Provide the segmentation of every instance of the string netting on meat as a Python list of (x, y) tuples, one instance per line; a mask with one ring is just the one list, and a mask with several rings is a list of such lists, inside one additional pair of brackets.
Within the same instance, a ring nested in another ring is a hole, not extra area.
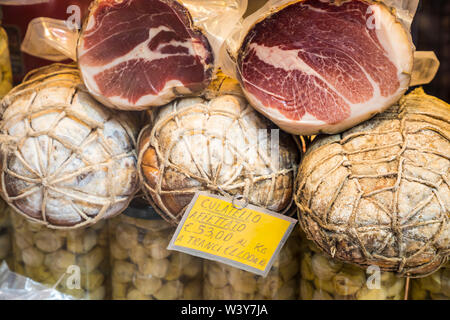
[[(357, 130), (344, 135), (337, 136), (335, 140), (318, 147), (305, 160), (312, 170), (300, 169), (296, 184), (296, 201), (301, 226), (311, 238), (326, 252), (333, 257), (366, 267), (372, 264), (378, 265), (388, 271), (394, 271), (403, 276), (424, 276), (434, 271), (447, 261), (450, 249), (445, 233), (449, 232), (449, 215), (448, 202), (445, 198), (449, 188), (450, 148), (450, 121), (444, 116), (445, 108), (440, 100), (425, 95), (421, 89), (402, 99), (400, 103)], [(337, 215), (336, 203), (348, 195), (355, 195), (353, 201), (347, 201), (352, 213), (345, 219)], [(312, 209), (324, 194), (325, 186), (332, 183), (330, 176), (338, 180), (328, 187), (327, 203), (318, 210)], [(316, 169), (327, 163), (327, 172), (310, 181), (317, 173)], [(359, 171), (376, 166), (379, 172), (363, 173)], [(430, 252), (435, 252), (432, 258), (423, 259), (421, 255), (427, 256)], [(349, 248), (354, 248), (360, 256), (356, 258)], [(365, 144), (358, 139), (377, 142)], [(316, 156), (328, 148), (329, 153)], [(387, 206), (383, 199), (392, 199)]]
[[(138, 162), (134, 148), (136, 142), (134, 130), (127, 122), (116, 116), (115, 112), (102, 108), (100, 112), (92, 106), (74, 106), (74, 100), (88, 95), (81, 86), (78, 72), (74, 67), (62, 65), (54, 65), (45, 70), (36, 71), (28, 77), (26, 82), (14, 89), (3, 101), (4, 110), (19, 98), (26, 97), (27, 105), (22, 108), (23, 112), (8, 116), (1, 124), (2, 138), (5, 142), (2, 147), (2, 172), (1, 180), (3, 197), (18, 213), (35, 222), (46, 224), (48, 227), (57, 229), (62, 228), (81, 227), (93, 224), (105, 217), (119, 213), (121, 209), (125, 209), (131, 200), (133, 191), (128, 194), (120, 194), (114, 184), (114, 176), (122, 161)], [(49, 221), (48, 210), (50, 202), (52, 207), (57, 203), (79, 215), (78, 221), (64, 221), (60, 224)], [(113, 145), (104, 134), (105, 125), (111, 122), (126, 133), (123, 150), (112, 149)], [(65, 90), (64, 102), (50, 105), (39, 105), (38, 96), (50, 88)], [(64, 127), (64, 121), (69, 121), (90, 132), (78, 143), (70, 139), (71, 128), (66, 128), (67, 137), (56, 133), (56, 128)], [(107, 185), (106, 192), (92, 193), (82, 190), (83, 179), (95, 179), (99, 178), (98, 172), (105, 172), (105, 181), (97, 183)], [(48, 113), (56, 114), (43, 131), (34, 128), (33, 121)], [(22, 208), (16, 204), (27, 199), (33, 198), (32, 203), (40, 204), (40, 208), (30, 208), (35, 214), (31, 215)], [(55, 156), (52, 152), (63, 152), (65, 159), (56, 170), (50, 170), (51, 159)], [(129, 172), (130, 189), (135, 189), (137, 175), (131, 168)], [(23, 132), (18, 135), (10, 134), (9, 130), (23, 125)], [(99, 155), (87, 157), (88, 148), (92, 149)], [(71, 179), (76, 179), (77, 183), (71, 184)]]
[[(240, 108), (239, 112), (223, 109), (217, 110), (210, 107), (211, 101), (204, 103), (198, 103), (183, 109), (177, 107), (177, 101), (173, 105), (172, 110), (152, 126), (148, 126), (142, 130), (138, 143), (140, 147), (138, 160), (139, 174), (146, 194), (146, 198), (165, 219), (174, 224), (180, 220), (187, 207), (177, 213), (172, 212), (166, 205), (162, 196), (169, 195), (193, 195), (198, 191), (207, 191), (224, 196), (230, 199), (237, 195), (241, 195), (252, 204), (262, 206), (266, 208), (272, 206), (285, 197), (291, 198), (288, 205), (280, 210), (283, 213), (287, 213), (291, 207), (292, 202), (292, 187), (281, 190), (282, 184), (282, 179), (293, 181), (296, 171), (295, 156), (288, 154), (293, 151), (280, 146), (280, 154), (285, 153), (290, 157), (289, 165), (280, 165), (277, 169), (266, 151), (259, 145), (254, 149), (257, 154), (259, 161), (256, 166), (249, 163), (246, 153), (254, 147), (248, 138), (251, 134), (248, 123), (243, 120), (248, 114), (254, 112), (250, 107)], [(185, 128), (181, 127), (182, 117), (198, 113), (206, 123), (210, 117), (221, 116), (231, 119), (230, 125), (222, 132), (218, 132), (205, 125), (201, 129)], [(168, 169), (179, 175), (199, 182), (200, 186), (178, 189), (163, 188), (162, 185)], [(154, 149), (158, 162), (158, 179), (154, 185), (148, 182), (143, 172), (143, 156), (150, 149)], [(184, 143), (188, 151), (187, 156), (195, 167), (198, 174), (196, 174), (182, 163), (174, 163), (171, 158), (172, 152), (176, 145)], [(207, 158), (206, 163), (212, 164), (207, 172), (204, 168), (204, 158), (200, 159), (195, 156), (194, 148), (198, 148), (202, 145), (194, 145), (185, 137), (198, 135), (206, 139), (205, 150)], [(172, 135), (171, 143), (162, 146), (159, 137), (161, 131), (170, 121), (176, 124), (176, 134)], [(217, 182), (224, 173), (224, 158), (226, 154), (231, 155), (235, 162), (231, 169), (233, 173), (227, 173), (228, 179), (222, 183)], [(241, 130), (246, 149), (238, 149), (236, 141), (232, 140), (229, 134), (229, 130)], [(263, 200), (258, 203), (251, 202), (252, 196), (261, 191), (257, 189), (264, 183), (269, 184), (268, 191)], [(222, 149), (219, 161), (213, 159), (210, 147), (213, 140), (221, 141)], [(149, 133), (148, 141), (141, 145), (143, 137)], [(258, 170), (257, 165), (264, 166), (263, 170)], [(261, 174), (264, 170), (268, 173)], [(294, 155), (299, 151), (295, 150)]]

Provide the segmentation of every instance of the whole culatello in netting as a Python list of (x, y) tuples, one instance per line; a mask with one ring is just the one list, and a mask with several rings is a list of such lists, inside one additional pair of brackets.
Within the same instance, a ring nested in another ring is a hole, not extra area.
[[(147, 200), (156, 207), (163, 218), (175, 225), (180, 221), (188, 205), (197, 191), (204, 191), (227, 197), (231, 200), (235, 196), (240, 195), (249, 203), (282, 213), (288, 212), (293, 202), (293, 185), (298, 164), (299, 151), (292, 137), (284, 133), (266, 119), (253, 110), (242, 97), (231, 93), (208, 98), (196, 97), (179, 99), (155, 111), (153, 115), (152, 125), (145, 127), (140, 134), (138, 144), (139, 159), (138, 164), (139, 174)], [(226, 83), (223, 87), (230, 88)], [(274, 143), (275, 148), (269, 148)]]
[(188, 8), (184, 6), (183, 1), (171, 0), (93, 0), (90, 5), (89, 12), (81, 29), (77, 49), (77, 61), (84, 83), (92, 95), (106, 106), (127, 111), (147, 109), (164, 105), (178, 97), (201, 94), (208, 86), (212, 79), (214, 67), (214, 59), (213, 50), (206, 36), (206, 32), (196, 27)]
[(311, 239), (325, 252), (336, 259), (366, 267), (372, 265), (379, 266), (382, 271), (392, 271), (402, 276), (421, 277), (434, 272), (448, 260), (450, 251), (450, 226), (449, 222), (450, 194), (449, 183), (450, 175), (450, 105), (424, 93), (423, 89), (417, 89), (401, 99), (399, 103), (372, 119), (341, 134), (317, 138), (308, 150), (300, 166), (296, 182), (296, 200), (300, 225)]
[(74, 228), (91, 225), (100, 220), (118, 214), (127, 207), (138, 188), (137, 159), (135, 147), (138, 130), (138, 123), (133, 115), (108, 109), (97, 102), (88, 94), (80, 79), (79, 72), (74, 65), (55, 64), (33, 71), (27, 76), (22, 84), (15, 87), (1, 102), (2, 121), (0, 126), (2, 145), (0, 153), (1, 166), (1, 195), (16, 212), (32, 221), (37, 222), (51, 228)]

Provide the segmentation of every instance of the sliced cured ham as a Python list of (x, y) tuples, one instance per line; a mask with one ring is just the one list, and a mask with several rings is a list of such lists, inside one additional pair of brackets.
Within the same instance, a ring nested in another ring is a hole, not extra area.
[(213, 70), (213, 56), (210, 44), (202, 32), (194, 27), (189, 13), (183, 5), (173, 0), (98, 0), (91, 7), (89, 16), (82, 31), (78, 47), (78, 61), (84, 82), (89, 91), (101, 102), (108, 106), (126, 110), (142, 110), (152, 106), (164, 105), (179, 96), (200, 92), (207, 87), (211, 79)]
[(238, 74), (246, 96), (254, 107), (273, 121), (281, 128), (293, 134), (310, 135), (320, 133), (335, 133), (340, 132), (361, 122), (384, 110), (399, 100), (408, 87), (410, 80), (413, 62), (413, 47), (409, 34), (387, 7), (382, 4), (363, 0), (338, 1), (318, 0), (305, 0), (296, 2), (282, 8), (254, 25), (245, 37), (238, 53), (237, 62)]

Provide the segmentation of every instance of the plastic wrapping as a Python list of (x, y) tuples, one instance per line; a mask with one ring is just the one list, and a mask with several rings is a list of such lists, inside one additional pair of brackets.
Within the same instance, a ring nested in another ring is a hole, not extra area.
[(217, 57), (224, 42), (226, 40), (233, 29), (233, 26), (237, 25), (246, 11), (248, 0), (180, 0), (188, 9), (193, 18), (195, 25), (206, 31), (208, 39), (213, 49), (215, 56)]
[(379, 2), (383, 2), (394, 10), (396, 15), (402, 22), (409, 31), (416, 12), (419, 4), (419, 0), (378, 0)]
[(110, 227), (110, 249), (112, 272), (112, 299), (117, 300), (193, 300), (202, 299), (202, 259), (174, 251), (170, 251), (166, 249), (175, 229), (154, 213), (150, 219), (135, 218), (126, 215), (134, 208), (128, 208), (127, 212), (109, 221)]
[(381, 272), (377, 273), (379, 269), (369, 269), (365, 270), (354, 265), (346, 264), (330, 258), (320, 251), (313, 242), (302, 236), (302, 251), (300, 260), (301, 266), (300, 295), (300, 300), (401, 300), (405, 298), (405, 287), (406, 279), (398, 277), (393, 273), (387, 272)]
[(243, 17), (245, 18), (252, 14), (258, 10), (264, 5), (267, 3), (267, 0), (252, 0), (248, 1), (247, 9)]
[(450, 262), (449, 262), (437, 271), (429, 276), (422, 278), (415, 279), (411, 279), (411, 287), (409, 297), (409, 299), (416, 300), (450, 300)]
[(10, 91), (12, 87), (12, 74), (10, 58), (8, 46), (8, 40), (7, 35), (4, 29), (0, 26), (0, 99)]
[(109, 284), (108, 228), (105, 221), (101, 221), (89, 228), (67, 231), (52, 230), (41, 225), (27, 221), (18, 214), (12, 214), (13, 230), (13, 244), (14, 266), (15, 272), (26, 276), (47, 286), (56, 286), (57, 290), (70, 295), (78, 299), (100, 300), (108, 298), (110, 293)]
[(412, 77), (411, 81), (410, 86), (414, 86), (423, 85), (430, 83), (435, 77), (439, 69), (440, 63), (435, 53), (431, 51), (416, 51), (414, 54), (414, 64), (412, 73)]
[(78, 37), (78, 31), (69, 29), (65, 22), (66, 21), (49, 18), (36, 18), (30, 22), (24, 39), (22, 43), (21, 50), (26, 53), (32, 55), (51, 61), (62, 61), (68, 58), (76, 61), (76, 48)]
[[(13, 83), (18, 84), (22, 82), (23, 76), (27, 74), (31, 70), (45, 66), (49, 64), (49, 60), (43, 59), (33, 56), (21, 51), (21, 45), (24, 39), (29, 23), (35, 18), (43, 16), (50, 18), (66, 20), (70, 26), (77, 24), (85, 16), (91, 0), (48, 0), (44, 2), (33, 3), (34, 1), (25, 0), (18, 2), (14, 0), (11, 5), (2, 5), (4, 27), (9, 37), (9, 45), (13, 75)], [(45, 44), (40, 41), (35, 41), (38, 45)]]
[(8, 263), (11, 268), (12, 264), (12, 254), (11, 235), (11, 231), (10, 214), (11, 208), (2, 200), (0, 200), (0, 265), (4, 260)]
[(15, 273), (10, 270), (5, 262), (0, 263), (0, 300), (71, 300), (75, 299), (71, 296), (60, 292), (51, 287), (48, 287), (36, 282), (31, 279)]
[(275, 261), (267, 277), (260, 276), (227, 265), (212, 261), (204, 261), (204, 299), (213, 300), (296, 300), (298, 297), (298, 287), (300, 271), (299, 257), (300, 251), (298, 228), (296, 228), (288, 239)]

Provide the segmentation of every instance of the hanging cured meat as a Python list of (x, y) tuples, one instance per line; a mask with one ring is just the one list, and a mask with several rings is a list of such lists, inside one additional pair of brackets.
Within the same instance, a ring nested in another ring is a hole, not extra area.
[[(146, 127), (141, 131), (138, 142), (139, 150), (138, 167), (143, 190), (147, 200), (158, 208), (161, 216), (173, 224), (177, 224), (181, 219), (188, 205), (197, 191), (205, 191), (231, 198), (238, 194), (243, 196), (249, 203), (282, 213), (289, 211), (293, 190), (293, 181), (297, 167), (298, 151), (293, 139), (283, 132), (279, 132), (278, 128), (251, 108), (244, 99), (236, 95), (221, 95), (210, 100), (198, 97), (179, 99), (157, 110), (154, 114), (153, 124)], [(219, 90), (228, 90), (228, 85), (224, 84)]]
[(125, 0), (121, 1), (97, 0), (91, 8), (89, 16), (82, 31), (78, 47), (78, 60), (83, 79), (90, 92), (101, 102), (108, 106), (126, 110), (142, 110), (152, 106), (164, 105), (178, 96), (201, 92), (210, 82), (213, 69), (213, 56), (209, 42), (202, 32), (194, 27), (189, 13), (183, 5), (173, 0)]
[(365, 120), (382, 111), (396, 102), (408, 88), (413, 59), (413, 47), (410, 37), (403, 26), (384, 4), (361, 0), (337, 1), (305, 0), (296, 2), (281, 9), (254, 25), (245, 37), (237, 56), (238, 72), (242, 86), (251, 104), (283, 129), (294, 134), (312, 135), (320, 132), (331, 133), (340, 132)]
[(135, 140), (139, 126), (133, 114), (115, 111), (101, 105), (90, 96), (82, 86), (77, 68), (72, 65), (55, 64), (34, 71), (27, 76), (22, 84), (14, 88), (5, 96), (0, 105), (2, 121), (0, 125), (0, 139), (2, 143), (0, 150), (0, 194), (18, 213), (33, 221), (51, 228), (71, 228), (87, 226), (118, 214), (126, 208), (138, 189), (138, 178), (136, 168)]
[(333, 258), (364, 267), (377, 266), (383, 271), (391, 271), (403, 276), (420, 277), (433, 273), (450, 259), (450, 157), (450, 127), (449, 123), (450, 105), (434, 97), (425, 94), (422, 89), (417, 89), (401, 99), (399, 103), (376, 117), (338, 135), (324, 136), (314, 140), (304, 157), (297, 176), (295, 201), (299, 209), (299, 222), (309, 238)]

